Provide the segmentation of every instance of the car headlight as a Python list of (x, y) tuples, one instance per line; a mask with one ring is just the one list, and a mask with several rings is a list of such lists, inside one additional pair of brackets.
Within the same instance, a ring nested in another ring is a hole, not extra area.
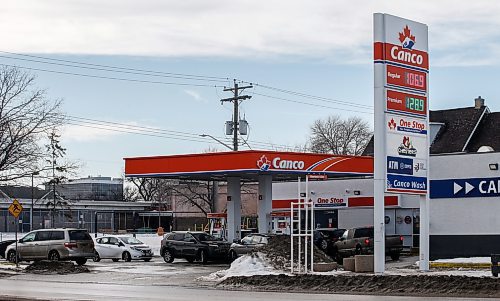
[(141, 251), (139, 248), (135, 247), (131, 247), (131, 249), (137, 251)]

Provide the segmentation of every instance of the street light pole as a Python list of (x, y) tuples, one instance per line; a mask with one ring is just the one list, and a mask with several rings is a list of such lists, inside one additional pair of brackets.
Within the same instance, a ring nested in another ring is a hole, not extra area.
[(209, 137), (218, 142), (227, 148), (233, 151), (234, 151), (238, 150), (231, 147), (225, 143), (220, 140), (216, 138), (211, 135), (205, 134), (201, 134), (198, 136), (203, 137)]
[(30, 231), (33, 231), (33, 225), (34, 201), (34, 177), (35, 175), (39, 175), (39, 172), (35, 172), (31, 173), (31, 199), (30, 218)]

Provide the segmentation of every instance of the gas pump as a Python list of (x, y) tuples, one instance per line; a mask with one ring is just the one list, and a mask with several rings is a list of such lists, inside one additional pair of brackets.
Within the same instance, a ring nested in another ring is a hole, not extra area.
[(276, 212), (271, 212), (272, 226), (272, 233), (277, 234), (283, 234), (290, 235), (290, 228), (291, 222), (290, 218), (291, 214), (290, 211), (274, 211)]
[(227, 239), (226, 223), (227, 219), (227, 213), (209, 213), (207, 214), (208, 224), (208, 232), (212, 235), (219, 238)]

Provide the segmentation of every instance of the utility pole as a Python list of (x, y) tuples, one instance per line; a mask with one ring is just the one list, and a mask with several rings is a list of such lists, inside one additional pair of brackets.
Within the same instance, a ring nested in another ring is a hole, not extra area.
[(239, 121), (238, 108), (240, 99), (241, 100), (249, 99), (253, 96), (245, 95), (239, 95), (239, 91), (249, 88), (253, 88), (252, 85), (240, 87), (234, 79), (234, 88), (225, 88), (224, 91), (234, 91), (234, 96), (230, 98), (221, 99), (221, 103), (228, 102), (233, 102), (234, 109), (233, 116), (233, 151), (238, 151), (238, 129)]

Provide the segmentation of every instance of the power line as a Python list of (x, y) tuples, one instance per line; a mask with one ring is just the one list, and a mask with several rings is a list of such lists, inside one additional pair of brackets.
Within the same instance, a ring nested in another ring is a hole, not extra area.
[[(114, 122), (71, 116), (67, 116), (68, 123), (73, 125), (118, 132), (142, 135), (165, 138), (174, 139), (193, 141), (206, 143), (209, 139), (201, 139), (198, 134), (186, 132), (168, 130), (157, 128), (132, 125)], [(262, 147), (271, 147), (294, 148), (290, 146), (249, 140), (249, 142), (255, 145), (259, 145)], [(219, 139), (229, 141), (226, 137), (220, 137), (214, 136)]]
[(325, 102), (343, 105), (354, 107), (357, 107), (367, 109), (373, 109), (373, 106), (358, 104), (351, 102), (347, 101), (343, 101), (325, 97), (317, 96), (300, 92), (297, 92), (289, 90), (274, 87), (245, 81), (241, 81), (239, 82), (246, 83), (250, 83), (254, 85), (255, 86), (279, 92), (293, 95), (305, 98), (313, 99)]
[(168, 82), (154, 81), (134, 79), (123, 78), (104, 76), (92, 75), (79, 73), (59, 71), (43, 69), (14, 65), (4, 64), (0, 63), (0, 66), (4, 66), (16, 68), (38, 71), (53, 73), (84, 77), (91, 78), (95, 78), (113, 80), (123, 81), (130, 82), (147, 83), (152, 84), (173, 85), (186, 86), (211, 87), (221, 87), (223, 86), (214, 85), (200, 84), (188, 83)]
[(346, 111), (359, 113), (368, 114), (375, 114), (372, 112), (368, 112), (356, 110), (347, 109), (335, 107), (332, 107), (318, 104), (288, 99), (269, 95), (253, 92), (253, 94), (273, 99), (301, 104), (317, 107), (327, 108), (329, 109)]
[(230, 78), (224, 77), (212, 76), (198, 75), (178, 73), (167, 72), (142, 69), (133, 68), (125, 67), (120, 67), (108, 65), (100, 64), (86, 63), (72, 60), (68, 60), (58, 59), (40, 56), (32, 55), (3, 51), (0, 50), (0, 53), (3, 53), (13, 55), (40, 59), (60, 62), (76, 64), (83, 65), (98, 67), (110, 68), (119, 70), (136, 71), (164, 75), (171, 75), (178, 76), (193, 77), (214, 79), (218, 79), (227, 81)]
[[(100, 64), (87, 63), (71, 60), (67, 60), (51, 58), (40, 56), (17, 53), (0, 50), (1, 53), (18, 56), (40, 59), (52, 62), (46, 62), (42, 61), (4, 56), (0, 56), (4, 58), (56, 65), (75, 68), (81, 68), (100, 71), (115, 72), (138, 75), (174, 78), (205, 81), (224, 82), (228, 81), (229, 77), (210, 76), (189, 74), (155, 71), (143, 69), (122, 67)], [(331, 103), (372, 110), (373, 106), (357, 104), (352, 102), (344, 101), (325, 97), (317, 96), (305, 93), (279, 88), (257, 83), (253, 83), (253, 85), (278, 92), (315, 100)], [(58, 72), (53, 70), (39, 69), (31, 68), (31, 70), (35, 70), (47, 72)], [(82, 66), (54, 63), (53, 62), (58, 62), (82, 65)], [(238, 80), (239, 82), (252, 84), (252, 82), (242, 80)], [(131, 80), (129, 79), (116, 79), (119, 80)], [(82, 75), (85, 76), (92, 76), (90, 75)], [(159, 83), (157, 82), (149, 82), (152, 83)]]
[(170, 78), (184, 79), (189, 80), (203, 81), (220, 82), (227, 82), (227, 80), (217, 79), (209, 79), (193, 77), (173, 75), (166, 75), (156, 74), (145, 72), (128, 71), (116, 70), (100, 67), (93, 67), (73, 65), (60, 63), (40, 61), (40, 60), (27, 59), (23, 58), (18, 58), (0, 55), (0, 58), (4, 58), (32, 62), (46, 64), (76, 68), (110, 72), (121, 73), (137, 75), (141, 75), (157, 77)]
[[(0, 65), (38, 71), (83, 77), (132, 82), (155, 84), (206, 87), (212, 87), (219, 88), (222, 86), (216, 85), (198, 84), (194, 83), (176, 82), (169, 82), (145, 80), (95, 75), (44, 69), (20, 66), (16, 66), (0, 63)], [(330, 103), (334, 103), (342, 105), (364, 109), (372, 110), (372, 107), (340, 101), (289, 90), (277, 88), (260, 84), (254, 84), (257, 86), (279, 92), (283, 93), (287, 93), (292, 95)], [(347, 111), (366, 114), (373, 114), (373, 112), (369, 112), (328, 106), (302, 101), (285, 98), (253, 92), (253, 94), (273, 99), (306, 105), (331, 109)], [(114, 68), (122, 70), (136, 70), (147, 73), (143, 73), (124, 71), (116, 71), (119, 72), (147, 76), (160, 76), (148, 73), (162, 73), (155, 71), (151, 71), (140, 69), (126, 68), (102, 65), (82, 63), (73, 61), (66, 60), (50, 59), (51, 60), (75, 63), (85, 65), (99, 66), (107, 68)], [(98, 70), (103, 71), (116, 72), (113, 70), (98, 68), (77, 66), (47, 62), (40, 62), (42, 63), (49, 63), (68, 67), (85, 68), (93, 70)], [(203, 77), (205, 76), (195, 75), (181, 74), (182, 76), (176, 77), (168, 75), (164, 75), (164, 77), (171, 77), (189, 80), (202, 80), (202, 79), (186, 77), (183, 76)], [(19, 54), (8, 52), (0, 51), (0, 53), (5, 53), (45, 59), (50, 60), (47, 58), (36, 56)], [(173, 74), (180, 75), (176, 73), (165, 73), (168, 74)], [(28, 60), (31, 61), (39, 62), (41, 61)], [(209, 77), (213, 79), (218, 77)], [(228, 78), (219, 78), (222, 80)], [(16, 59), (20, 58), (12, 58)]]

